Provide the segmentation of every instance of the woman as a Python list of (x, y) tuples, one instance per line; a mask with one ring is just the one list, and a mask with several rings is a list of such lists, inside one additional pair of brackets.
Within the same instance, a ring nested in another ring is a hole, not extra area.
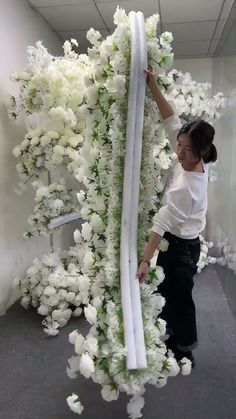
[(144, 251), (143, 258), (139, 265), (137, 276), (140, 282), (144, 281), (147, 275), (151, 259), (163, 236), (170, 243), (167, 252), (160, 252), (156, 263), (164, 268), (165, 278), (157, 290), (166, 298), (166, 303), (163, 309), (162, 316), (167, 322), (167, 331), (169, 338), (166, 342), (168, 348), (173, 351), (178, 361), (186, 356), (193, 362), (192, 350), (197, 344), (197, 333), (195, 307), (192, 295), (193, 283), (193, 277), (197, 270), (197, 263), (199, 259), (200, 249), (199, 233), (204, 229), (207, 205), (208, 163), (216, 161), (217, 152), (213, 142), (215, 131), (211, 125), (202, 120), (196, 120), (182, 126), (179, 118), (174, 113), (172, 106), (167, 101), (157, 85), (155, 75), (152, 70), (145, 70), (148, 85), (156, 102), (167, 129), (168, 137), (173, 147), (177, 144), (177, 154), (178, 160), (172, 171), (172, 176), (164, 193), (161, 207), (159, 211), (154, 217), (150, 237)]

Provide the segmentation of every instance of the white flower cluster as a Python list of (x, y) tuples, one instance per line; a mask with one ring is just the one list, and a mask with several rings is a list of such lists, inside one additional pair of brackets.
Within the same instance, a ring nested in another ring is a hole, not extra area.
[(200, 273), (202, 269), (210, 263), (212, 264), (216, 263), (217, 259), (214, 257), (208, 256), (209, 247), (210, 248), (214, 247), (213, 246), (213, 242), (210, 242), (206, 241), (202, 235), (200, 235), (201, 249), (200, 257), (198, 262), (197, 264), (197, 268), (198, 266), (197, 272)]
[(183, 73), (176, 70), (172, 70), (167, 74), (165, 81), (167, 88), (167, 95), (169, 99), (173, 104), (179, 116), (180, 116), (187, 121), (196, 118), (201, 118), (210, 122), (220, 117), (220, 109), (227, 107), (227, 99), (224, 97), (222, 92), (217, 93), (214, 97), (210, 97), (211, 83), (201, 83), (194, 81), (189, 73)]
[[(64, 57), (52, 57), (43, 46), (41, 42), (37, 42), (36, 47), (28, 47), (28, 57), (29, 63), (24, 70), (12, 75), (12, 79), (18, 83), (20, 90), (19, 98), (11, 97), (9, 113), (16, 118), (22, 111), (26, 116), (26, 124), (27, 132), (23, 141), (13, 149), (13, 154), (18, 159), (17, 170), (22, 181), (16, 191), (19, 195), (26, 188), (26, 184), (29, 180), (36, 192), (35, 197), (36, 203), (33, 214), (29, 217), (28, 222), (30, 227), (24, 236), (29, 237), (36, 235), (48, 235), (51, 221), (57, 217), (67, 215), (78, 210), (78, 203), (75, 193), (70, 189), (66, 189), (64, 179), (47, 186), (40, 181), (34, 181), (43, 175), (46, 169), (49, 173), (60, 166), (65, 166), (68, 171), (74, 175), (74, 171), (78, 169), (79, 150), (84, 140), (83, 132), (85, 128), (88, 109), (83, 105), (86, 86), (84, 81), (85, 71), (89, 75), (88, 59), (86, 55), (77, 55), (72, 49), (72, 45), (77, 45), (75, 39), (64, 43)], [(70, 318), (72, 311), (69, 306), (78, 307), (81, 303), (88, 304), (89, 278), (80, 274), (80, 270), (72, 264), (63, 270), (60, 263), (51, 270), (46, 267), (44, 256), (41, 262), (36, 261), (19, 283), (22, 299), (22, 303), (25, 307), (30, 304), (34, 307), (38, 307), (38, 313), (47, 316), (45, 322), (47, 333), (56, 334), (57, 328), (63, 326)], [(76, 314), (80, 313), (82, 309), (77, 309)], [(51, 287), (51, 280), (56, 283)], [(81, 301), (79, 296), (81, 292)]]
[(24, 234), (25, 237), (29, 238), (33, 236), (38, 236), (42, 235), (46, 236), (49, 235), (52, 230), (50, 230), (49, 225), (52, 219), (56, 217), (71, 213), (73, 211), (79, 211), (78, 201), (76, 199), (76, 193), (71, 189), (66, 188), (64, 179), (62, 177), (58, 183), (53, 183), (48, 186), (39, 181), (34, 181), (32, 184), (36, 192), (35, 195), (35, 200), (36, 204), (34, 208), (34, 213), (28, 217), (28, 223), (30, 227)]
[(72, 263), (67, 252), (48, 254), (44, 255), (41, 260), (35, 259), (33, 265), (28, 269), (25, 277), (17, 280), (17, 285), (20, 291), (21, 297), (21, 305), (26, 309), (31, 306), (37, 308), (37, 312), (46, 318), (42, 322), (45, 332), (50, 335), (57, 335), (59, 327), (63, 327), (69, 320), (72, 316), (78, 316), (82, 313), (81, 304), (88, 305), (89, 299), (88, 297), (89, 293), (90, 279), (85, 275), (81, 275), (77, 266)]
[(226, 266), (230, 269), (235, 273), (236, 273), (236, 246), (229, 243), (230, 242), (226, 239), (222, 242), (217, 244), (218, 249), (222, 251), (223, 255), (222, 256), (217, 258), (216, 261), (216, 262), (222, 266)]
[(43, 168), (50, 170), (63, 163), (73, 175), (74, 167), (78, 165), (78, 151), (83, 141), (83, 132), (85, 127), (87, 107), (86, 111), (83, 104), (86, 86), (84, 80), (85, 70), (89, 75), (88, 58), (85, 54), (78, 56), (72, 50), (72, 44), (66, 40), (64, 47), (65, 55), (61, 57), (52, 57), (42, 45), (41, 42), (37, 42), (36, 47), (29, 47), (28, 52), (29, 63), (23, 71), (13, 74), (11, 78), (19, 84), (20, 92), (19, 98), (10, 97), (9, 113), (16, 118), (22, 110), (26, 115), (27, 133), (22, 143), (16, 146), (13, 151), (14, 156), (18, 159), (17, 170), (20, 177), (26, 182), (33, 177), (38, 177)]

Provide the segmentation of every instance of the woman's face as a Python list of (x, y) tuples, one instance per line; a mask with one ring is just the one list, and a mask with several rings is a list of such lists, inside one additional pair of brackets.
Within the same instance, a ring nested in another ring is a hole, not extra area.
[(194, 165), (198, 163), (200, 159), (193, 153), (193, 151), (190, 137), (186, 134), (182, 134), (178, 137), (177, 144), (177, 153), (178, 159), (181, 164), (188, 165)]

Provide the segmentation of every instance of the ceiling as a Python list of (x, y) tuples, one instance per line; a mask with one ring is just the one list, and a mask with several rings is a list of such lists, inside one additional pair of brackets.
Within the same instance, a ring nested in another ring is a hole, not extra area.
[(30, 0), (29, 2), (48, 23), (64, 40), (72, 38), (76, 38), (79, 42), (81, 52), (85, 52), (89, 44), (86, 38), (86, 32), (91, 27), (100, 31), (104, 37), (114, 31), (113, 15), (116, 9), (117, 5), (125, 9), (127, 13), (132, 10), (137, 11), (141, 10), (146, 18), (155, 13), (158, 12), (160, 16), (160, 21), (159, 32), (168, 31), (172, 32), (174, 37), (173, 50), (176, 58), (190, 58), (211, 57), (215, 50), (234, 0), (122, 0), (118, 1), (110, 0)]

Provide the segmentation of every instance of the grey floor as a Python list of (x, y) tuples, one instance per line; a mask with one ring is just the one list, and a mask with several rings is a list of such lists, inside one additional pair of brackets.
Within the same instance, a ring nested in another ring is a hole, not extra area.
[[(42, 317), (38, 316), (34, 310), (26, 311), (17, 304), (8, 311), (5, 317), (0, 318), (0, 419), (74, 419), (79, 416), (72, 413), (66, 405), (65, 398), (73, 392), (79, 391), (81, 399), (86, 408), (81, 417), (85, 419), (126, 419), (126, 396), (121, 396), (118, 401), (110, 403), (103, 402), (100, 393), (100, 388), (87, 379), (70, 380), (65, 373), (67, 358), (73, 355), (73, 348), (68, 341), (68, 333), (76, 328), (84, 331), (87, 327), (83, 319), (75, 319), (62, 329), (57, 337), (49, 338), (44, 334), (41, 324)], [(226, 269), (217, 270), (214, 265), (204, 269), (202, 273), (196, 276), (195, 297), (197, 307), (199, 335), (199, 345), (195, 352), (196, 367), (190, 376), (177, 376), (169, 379), (167, 386), (161, 389), (156, 389), (151, 386), (147, 388), (146, 397), (146, 402), (143, 412), (143, 419), (236, 419), (236, 322), (233, 307), (235, 302), (236, 280), (236, 275), (230, 287), (226, 286), (228, 277)], [(219, 274), (223, 280), (223, 287), (219, 279)], [(230, 289), (230, 294), (226, 294), (226, 289)]]

